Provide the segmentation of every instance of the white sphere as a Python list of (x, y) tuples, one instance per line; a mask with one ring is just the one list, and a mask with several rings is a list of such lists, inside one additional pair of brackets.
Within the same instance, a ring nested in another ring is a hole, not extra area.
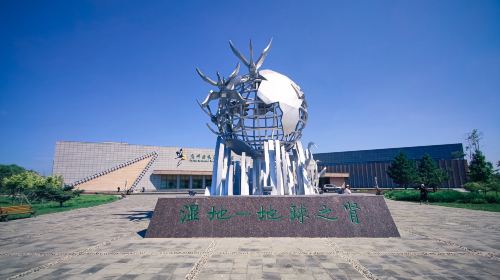
[(234, 88), (243, 98), (243, 102), (235, 102), (219, 107), (224, 125), (219, 126), (220, 134), (235, 152), (250, 151), (261, 155), (264, 148), (264, 142), (271, 140), (279, 140), (288, 151), (300, 137), (307, 121), (307, 106), (304, 95), (299, 86), (286, 76), (271, 70), (260, 70), (257, 78), (248, 74), (236, 78)]
[(300, 111), (304, 101), (304, 96), (299, 86), (286, 76), (271, 70), (262, 70), (258, 73), (266, 79), (261, 82), (256, 95), (266, 104), (270, 104), (278, 102), (280, 108), (282, 112), (282, 126), (285, 135), (288, 135), (296, 130), (300, 120), (301, 120)]

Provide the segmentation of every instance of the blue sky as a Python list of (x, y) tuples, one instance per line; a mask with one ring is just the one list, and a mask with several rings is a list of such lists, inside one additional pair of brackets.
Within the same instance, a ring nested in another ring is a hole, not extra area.
[(230, 39), (246, 54), (250, 37), (256, 49), (262, 49), (269, 38), (274, 37), (273, 45), (264, 66), (287, 75), (299, 84), (306, 94), (310, 118), (304, 133), (303, 142), (314, 141), (322, 152), (464, 142), (465, 134), (475, 128), (483, 132), (482, 147), (489, 161), (500, 161), (500, 1), (437, 1), (0, 1), (0, 163), (15, 163), (47, 174), (51, 172), (55, 141), (61, 140), (88, 141), (120, 141), (137, 144), (196, 147), (213, 147), (216, 137), (205, 127), (206, 117), (197, 106), (195, 99), (203, 99), (210, 88), (194, 72), (196, 66), (213, 76), (217, 70), (227, 75), (238, 61), (227, 46)]

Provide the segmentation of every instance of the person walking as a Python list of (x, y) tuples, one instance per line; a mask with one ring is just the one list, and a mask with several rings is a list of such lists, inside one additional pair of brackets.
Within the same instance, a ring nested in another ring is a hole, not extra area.
[(427, 204), (429, 204), (428, 199), (428, 190), (424, 184), (423, 183), (419, 186), (420, 196), (420, 205), (423, 202)]

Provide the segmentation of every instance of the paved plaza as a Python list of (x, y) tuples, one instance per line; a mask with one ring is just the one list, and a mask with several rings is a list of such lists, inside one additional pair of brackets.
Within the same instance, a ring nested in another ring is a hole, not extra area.
[(134, 195), (113, 203), (89, 208), (0, 223), (0, 279), (335, 279), (500, 279), (500, 213), (484, 212), (386, 200), (400, 233), (401, 238), (243, 238), (149, 239), (142, 238), (147, 227), (158, 196), (154, 195)]

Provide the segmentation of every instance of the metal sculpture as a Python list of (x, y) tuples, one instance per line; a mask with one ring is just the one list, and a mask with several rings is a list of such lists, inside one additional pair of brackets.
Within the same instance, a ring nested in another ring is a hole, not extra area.
[[(229, 41), (230, 49), (248, 69), (248, 73), (239, 76), (240, 64), (238, 63), (227, 79), (223, 77), (217, 72), (217, 81), (210, 78), (196, 67), (196, 71), (201, 78), (211, 85), (217, 87), (216, 91), (211, 90), (203, 102), (198, 102), (199, 106), (210, 118), (216, 129), (207, 124), (208, 128), (218, 136), (217, 140), (211, 188), (206, 190), (206, 195), (255, 195), (266, 194), (281, 195), (312, 194), (318, 192), (317, 187), (321, 173), (317, 169), (317, 165), (310, 151), (311, 145), (304, 151), (300, 139), (308, 117), (305, 96), (299, 86), (286, 76), (271, 70), (260, 70), (271, 46), (272, 39), (255, 62), (253, 58), (253, 46), (250, 40), (250, 55), (248, 59)], [(216, 108), (212, 111), (211, 102), (217, 102)]]

